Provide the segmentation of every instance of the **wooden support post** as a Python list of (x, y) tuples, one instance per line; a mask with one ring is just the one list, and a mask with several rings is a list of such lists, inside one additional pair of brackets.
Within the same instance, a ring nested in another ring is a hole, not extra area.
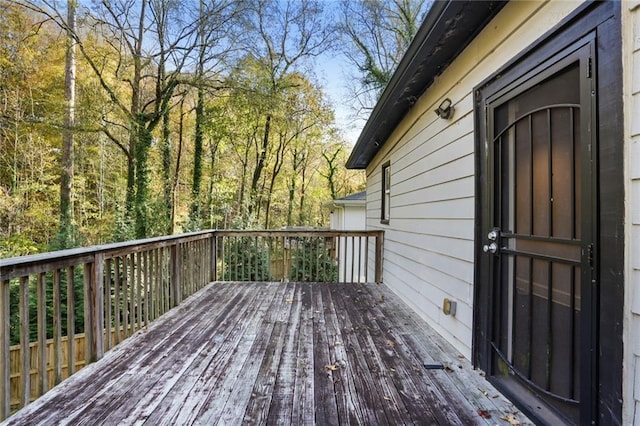
[(104, 255), (100, 254), (96, 254), (94, 264), (93, 289), (94, 287), (93, 298), (93, 303), (94, 307), (92, 324), (94, 324), (94, 339), (93, 343), (95, 352), (96, 360), (101, 359), (104, 354), (103, 336), (104, 330)]
[(104, 317), (103, 286), (103, 263), (104, 255), (97, 253), (94, 258), (94, 262), (85, 264), (84, 276), (85, 288), (85, 320), (86, 352), (87, 363), (94, 362), (101, 358), (104, 354), (103, 343)]
[(7, 418), (10, 414), (10, 280), (4, 280), (0, 282), (0, 325), (1, 328), (0, 339), (0, 420)]
[(381, 231), (376, 235), (375, 252), (375, 282), (379, 284), (382, 283), (383, 275), (383, 232)]
[(84, 266), (83, 276), (84, 286), (84, 321), (85, 343), (85, 354), (86, 364), (95, 361), (95, 356), (93, 352), (93, 346), (91, 342), (93, 341), (93, 329), (91, 321), (92, 317), (91, 287), (92, 271), (92, 263), (85, 263)]

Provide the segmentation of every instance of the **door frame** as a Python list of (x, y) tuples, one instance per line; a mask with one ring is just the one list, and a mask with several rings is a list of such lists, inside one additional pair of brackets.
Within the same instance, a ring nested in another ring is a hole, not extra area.
[[(483, 264), (489, 258), (481, 251), (486, 239), (482, 219), (486, 213), (483, 209), (483, 200), (486, 196), (485, 189), (490, 177), (483, 175), (486, 135), (480, 134), (486, 122), (484, 106), (488, 97), (512, 85), (530, 71), (561, 53), (591, 33), (595, 39), (596, 59), (593, 70), (596, 74), (597, 103), (595, 107), (594, 133), (599, 145), (594, 156), (597, 174), (594, 178), (597, 183), (593, 196), (594, 209), (592, 214), (597, 231), (594, 237), (593, 263), (595, 270), (592, 300), (596, 314), (591, 320), (594, 325), (591, 336), (595, 350), (592, 357), (591, 390), (587, 396), (582, 395), (582, 423), (622, 423), (622, 395), (624, 276), (624, 198), (623, 161), (622, 56), (620, 17), (620, 4), (613, 2), (588, 2), (582, 6), (474, 89), (475, 113), (476, 166), (475, 247), (473, 354), (474, 365), (486, 372), (489, 380), (500, 386), (492, 377), (490, 369), (491, 318), (492, 314), (490, 279)], [(536, 410), (524, 402), (525, 397), (504, 389), (505, 393), (526, 413), (535, 418)], [(606, 363), (607, 369), (597, 368)], [(597, 271), (608, 271), (604, 275)]]

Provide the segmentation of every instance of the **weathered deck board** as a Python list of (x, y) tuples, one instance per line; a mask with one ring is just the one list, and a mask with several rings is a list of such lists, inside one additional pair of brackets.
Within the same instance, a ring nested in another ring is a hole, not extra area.
[[(167, 424), (442, 424), (509, 424), (500, 418), (514, 415), (524, 423), (526, 419), (442, 339), (383, 286), (372, 284), (254, 283), (213, 283), (178, 307), (109, 352), (100, 361), (89, 366), (7, 420), (5, 424), (135, 424), (158, 425)], [(452, 370), (425, 370), (422, 363), (446, 363)]]

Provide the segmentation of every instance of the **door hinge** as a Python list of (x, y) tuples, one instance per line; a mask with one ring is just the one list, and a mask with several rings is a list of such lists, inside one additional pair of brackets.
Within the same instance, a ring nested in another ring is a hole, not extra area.
[(593, 244), (589, 244), (587, 247), (587, 260), (590, 267), (594, 266), (593, 265), (594, 248)]
[(592, 61), (592, 57), (589, 57), (587, 61), (587, 73), (586, 77), (588, 78), (592, 78), (592, 66), (593, 62)]

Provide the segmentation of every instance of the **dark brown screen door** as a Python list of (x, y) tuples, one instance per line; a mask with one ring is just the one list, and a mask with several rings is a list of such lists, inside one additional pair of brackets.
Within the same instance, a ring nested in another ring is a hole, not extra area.
[(592, 103), (591, 44), (585, 44), (546, 67), (515, 82), (486, 100), (484, 175), (488, 184), (483, 202), (481, 225), (484, 231), (480, 267), (486, 269), (484, 276), (490, 281), (489, 304), (490, 313), (487, 324), (489, 374), (509, 393), (530, 408), (532, 414), (544, 422), (557, 416), (568, 422), (580, 422), (582, 393), (590, 388), (592, 340), (590, 321), (594, 318), (591, 306), (593, 235), (593, 173), (591, 129)]

